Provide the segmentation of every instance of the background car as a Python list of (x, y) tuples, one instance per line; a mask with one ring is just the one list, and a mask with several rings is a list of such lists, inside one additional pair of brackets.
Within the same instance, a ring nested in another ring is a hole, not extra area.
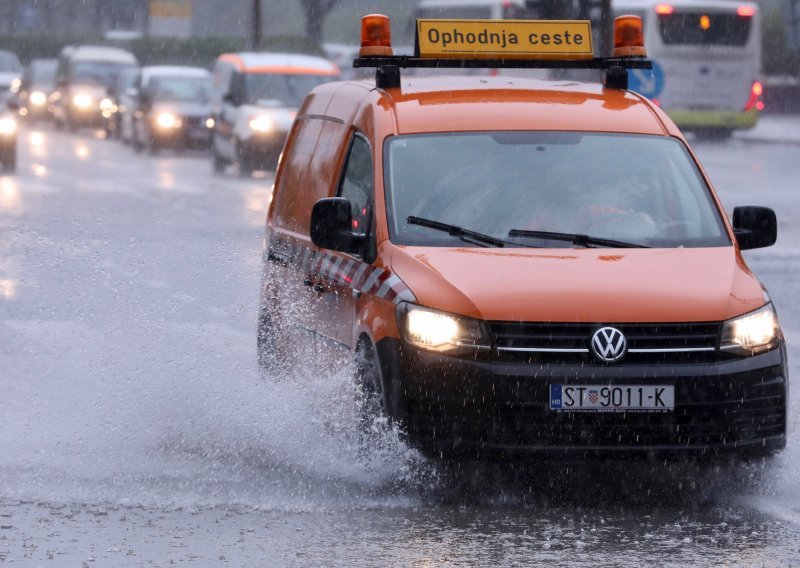
[[(123, 143), (129, 143), (132, 137), (132, 129), (131, 122), (132, 114), (135, 109), (136, 101), (135, 92), (132, 96), (132, 89), (140, 72), (139, 68), (129, 68), (121, 72), (114, 84), (108, 91), (109, 97), (112, 102), (112, 112), (107, 122), (106, 129), (109, 136), (123, 141)], [(126, 127), (127, 136), (123, 136), (123, 131), (125, 125)], [(123, 124), (127, 118), (127, 125)]]
[(16, 169), (17, 153), (17, 120), (12, 112), (7, 110), (0, 114), (0, 164), (4, 172), (12, 172)]
[(229, 164), (238, 162), (241, 175), (250, 175), (255, 169), (270, 169), (275, 166), (296, 113), (306, 94), (317, 85), (339, 78), (339, 69), (335, 64), (323, 58), (305, 55), (274, 53), (223, 54), (218, 59), (213, 72), (214, 96), (214, 125), (212, 146), (214, 171), (221, 172)]
[(22, 66), (16, 54), (9, 51), (0, 50), (0, 104), (5, 102), (12, 95), (12, 91), (19, 88), (19, 82), (22, 72)]
[(53, 112), (57, 126), (73, 130), (83, 126), (104, 126), (107, 119), (104, 114), (113, 104), (108, 95), (109, 88), (113, 86), (121, 71), (138, 66), (135, 56), (126, 50), (108, 47), (81, 46), (64, 48), (59, 59), (56, 80), (56, 89), (53, 99)]
[(181, 149), (192, 147), (208, 148), (211, 138), (210, 134), (213, 123), (211, 116), (211, 87), (210, 74), (206, 69), (189, 67), (176, 67), (162, 73), (152, 75), (141, 93), (133, 122), (134, 137), (133, 142), (135, 150), (140, 151), (146, 147), (152, 155), (166, 147)]
[(31, 120), (47, 119), (50, 115), (49, 106), (49, 99), (54, 88), (57, 65), (57, 59), (34, 59), (24, 70), (18, 92), (16, 103), (19, 108), (20, 114)]

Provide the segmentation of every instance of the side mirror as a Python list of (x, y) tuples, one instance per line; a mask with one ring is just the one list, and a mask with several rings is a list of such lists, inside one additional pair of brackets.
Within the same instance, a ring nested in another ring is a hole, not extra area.
[(775, 211), (769, 208), (754, 206), (734, 207), (733, 216), (733, 227), (740, 249), (744, 250), (772, 246), (777, 241), (777, 221)]
[(346, 198), (337, 197), (317, 200), (312, 210), (310, 233), (312, 243), (321, 248), (353, 254), (360, 253), (367, 239), (362, 235), (354, 234), (352, 230), (352, 219), (351, 204)]

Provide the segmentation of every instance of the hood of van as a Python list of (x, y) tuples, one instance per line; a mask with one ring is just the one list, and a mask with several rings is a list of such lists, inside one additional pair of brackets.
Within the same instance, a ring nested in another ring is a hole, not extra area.
[(421, 305), (449, 312), (495, 321), (539, 321), (607, 323), (721, 321), (760, 307), (765, 303), (765, 293), (760, 283), (750, 272), (733, 246), (709, 248), (639, 249), (527, 249), (412, 247), (395, 247), (391, 256), (391, 268), (408, 286)]

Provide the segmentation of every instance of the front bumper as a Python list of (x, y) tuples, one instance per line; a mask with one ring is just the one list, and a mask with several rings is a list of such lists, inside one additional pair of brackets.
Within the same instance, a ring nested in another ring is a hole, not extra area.
[(679, 128), (688, 130), (697, 129), (712, 129), (741, 130), (753, 128), (757, 123), (759, 112), (755, 110), (747, 111), (700, 111), (680, 109), (667, 110), (668, 115)]
[(183, 148), (187, 147), (202, 148), (208, 148), (211, 144), (211, 130), (204, 124), (184, 124), (179, 127), (165, 128), (161, 128), (156, 125), (151, 126), (150, 135), (153, 141), (157, 146)]
[(268, 133), (258, 133), (245, 140), (240, 140), (237, 148), (239, 160), (243, 160), (255, 169), (265, 168), (270, 169), (276, 165), (284, 144), (287, 134), (286, 132), (276, 131)]
[[(584, 456), (607, 453), (686, 454), (714, 455), (728, 453), (764, 455), (784, 448), (786, 440), (787, 377), (784, 347), (754, 357), (704, 364), (628, 365), (558, 365), (456, 358), (410, 348), (396, 339), (385, 339), (376, 345), (391, 403), (388, 411), (405, 425), (410, 442), (433, 454), (486, 454), (514, 452), (541, 452)], [(618, 412), (612, 413), (560, 412), (549, 410), (549, 384), (667, 384), (675, 386), (675, 410), (667, 413)]]

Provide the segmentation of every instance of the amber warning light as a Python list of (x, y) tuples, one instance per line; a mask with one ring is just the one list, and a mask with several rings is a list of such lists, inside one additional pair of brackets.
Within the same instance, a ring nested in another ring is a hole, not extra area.
[(641, 16), (624, 15), (616, 18), (614, 22), (614, 48), (612, 53), (612, 57), (646, 57), (646, 50), (644, 44), (643, 28)]
[(359, 57), (384, 56), (393, 56), (393, 51), (391, 45), (390, 20), (387, 16), (379, 14), (371, 14), (362, 17), (361, 24), (361, 45), (359, 53)]

